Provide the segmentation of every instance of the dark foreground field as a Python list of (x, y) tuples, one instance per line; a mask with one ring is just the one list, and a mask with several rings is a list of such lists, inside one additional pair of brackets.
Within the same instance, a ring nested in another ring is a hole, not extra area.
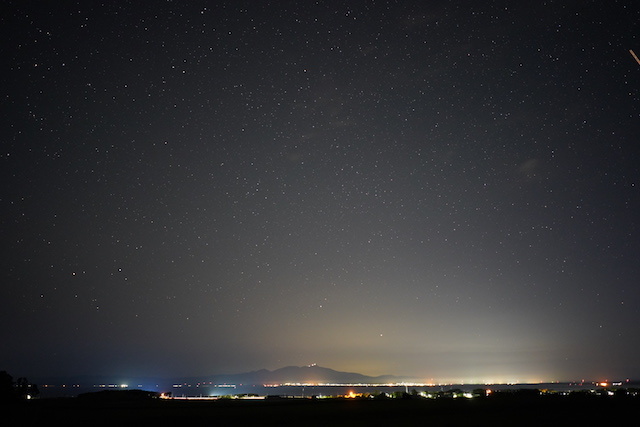
[(22, 402), (1, 408), (6, 426), (48, 425), (152, 425), (213, 426), (217, 425), (302, 426), (384, 426), (401, 425), (442, 426), (497, 426), (586, 425), (611, 424), (625, 421), (637, 422), (640, 407), (638, 398), (551, 397), (499, 399), (380, 400), (337, 399), (327, 400), (269, 400), (255, 401), (233, 400), (205, 401), (152, 400), (136, 401), (84, 401), (80, 399), (45, 399)]

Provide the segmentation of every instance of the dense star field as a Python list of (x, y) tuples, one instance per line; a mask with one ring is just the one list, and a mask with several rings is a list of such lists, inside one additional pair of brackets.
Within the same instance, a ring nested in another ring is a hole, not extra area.
[(227, 373), (312, 363), (370, 375), (397, 374), (437, 381), (535, 381), (639, 378), (640, 252), (640, 66), (630, 51), (640, 52), (640, 5), (633, 1), (570, 1), (507, 2), (503, 1), (292, 1), (4, 2), (0, 7), (2, 70), (1, 218), (0, 367), (15, 376), (106, 374), (171, 376)]

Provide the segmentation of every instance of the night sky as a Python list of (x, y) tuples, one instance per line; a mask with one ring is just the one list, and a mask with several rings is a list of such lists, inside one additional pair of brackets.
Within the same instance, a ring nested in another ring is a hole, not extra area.
[(436, 381), (533, 381), (640, 378), (640, 65), (629, 50), (640, 53), (640, 6), (634, 1), (270, 1), (157, 1), (3, 2), (0, 7), (1, 99), (1, 205), (0, 368), (15, 376), (106, 374), (170, 376), (229, 373), (311, 364), (371, 375), (410, 375)]

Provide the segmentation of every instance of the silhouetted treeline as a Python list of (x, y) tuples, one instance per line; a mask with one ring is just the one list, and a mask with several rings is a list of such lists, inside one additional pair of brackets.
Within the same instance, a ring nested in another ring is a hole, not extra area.
[(7, 401), (25, 399), (29, 399), (39, 396), (39, 391), (37, 385), (30, 383), (26, 378), (22, 377), (18, 378), (14, 383), (13, 377), (5, 371), (0, 371), (0, 401), (6, 402)]

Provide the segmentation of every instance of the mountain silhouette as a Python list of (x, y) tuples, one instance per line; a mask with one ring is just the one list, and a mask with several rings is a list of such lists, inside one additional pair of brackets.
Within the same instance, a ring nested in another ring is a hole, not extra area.
[(43, 377), (37, 378), (35, 383), (42, 385), (47, 395), (62, 395), (67, 396), (76, 395), (83, 392), (94, 391), (104, 388), (111, 389), (125, 387), (130, 389), (137, 388), (153, 391), (170, 391), (175, 389), (176, 385), (194, 389), (217, 385), (257, 386), (285, 384), (378, 384), (408, 382), (413, 381), (407, 377), (402, 377), (390, 375), (371, 376), (350, 372), (343, 372), (315, 365), (308, 366), (288, 366), (271, 371), (266, 369), (234, 374), (220, 374), (170, 378), (123, 376), (105, 376)]
[(271, 371), (264, 369), (244, 373), (225, 375), (215, 375), (204, 378), (203, 377), (183, 379), (183, 382), (210, 382), (218, 384), (250, 384), (254, 385), (296, 383), (311, 383), (315, 384), (326, 383), (338, 383), (342, 384), (351, 383), (363, 383), (380, 384), (394, 382), (394, 383), (406, 381), (406, 378), (390, 375), (383, 375), (374, 377), (352, 372), (343, 372), (315, 365), (308, 366), (289, 366)]

